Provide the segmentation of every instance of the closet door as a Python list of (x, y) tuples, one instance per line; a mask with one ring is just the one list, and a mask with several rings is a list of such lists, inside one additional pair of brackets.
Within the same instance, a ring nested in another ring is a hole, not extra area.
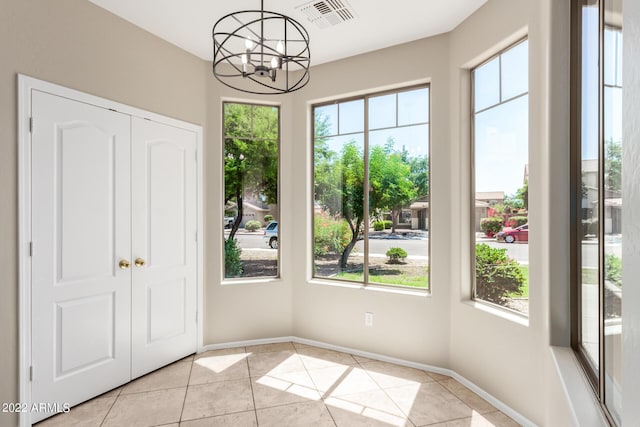
[[(34, 90), (32, 94), (32, 260), (32, 402), (76, 404), (130, 380), (130, 320), (131, 270), (127, 265), (131, 259), (130, 220), (130, 116)], [(45, 412), (33, 412), (33, 422), (50, 415)]]
[(190, 131), (138, 118), (132, 118), (132, 241), (133, 273), (132, 290), (132, 378), (137, 377), (196, 351), (196, 288), (197, 271), (196, 172), (196, 134)]

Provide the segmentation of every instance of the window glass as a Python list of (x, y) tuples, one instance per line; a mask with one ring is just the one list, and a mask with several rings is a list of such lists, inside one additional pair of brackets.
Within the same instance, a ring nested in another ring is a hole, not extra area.
[(339, 133), (344, 135), (352, 133), (363, 132), (364, 128), (364, 110), (363, 106), (364, 102), (362, 99), (338, 104), (339, 107), (340, 127)]
[(397, 110), (396, 107), (396, 94), (388, 94), (390, 95), (378, 96), (369, 98), (368, 103), (369, 114), (368, 115), (369, 122), (368, 120), (369, 129), (377, 129), (397, 126), (396, 125)]
[[(429, 158), (428, 87), (415, 90), (369, 97), (337, 104), (341, 120), (361, 120), (363, 133), (332, 135), (328, 133), (327, 119), (322, 116), (323, 106), (314, 107), (314, 276), (361, 283), (410, 287), (428, 289), (429, 259), (428, 229), (429, 225)], [(364, 117), (365, 102), (369, 110), (369, 124), (376, 128), (365, 129)], [(398, 128), (395, 124), (398, 116), (403, 116), (404, 125)], [(346, 129), (359, 129), (355, 124)]]
[(594, 371), (598, 371), (599, 361), (599, 259), (598, 248), (600, 243), (598, 202), (601, 193), (599, 176), (600, 172), (599, 133), (599, 72), (598, 61), (599, 15), (597, 3), (589, 1), (582, 11), (583, 24), (582, 29), (582, 89), (581, 164), (581, 213), (582, 233), (580, 237), (581, 247), (581, 302), (581, 339), (582, 347)]
[(526, 40), (510, 49), (502, 55), (501, 62), (502, 101), (504, 101), (525, 93), (528, 91), (528, 40)]
[(278, 222), (279, 214), (278, 191), (279, 169), (279, 111), (278, 107), (233, 103), (224, 103), (223, 113), (224, 131), (224, 220), (225, 278), (270, 277), (278, 277)]
[[(528, 164), (528, 102), (527, 87), (517, 89), (518, 95), (500, 103), (494, 95), (501, 92), (506, 94), (505, 85), (509, 84), (514, 94), (515, 83), (527, 68), (526, 42), (521, 42), (473, 71), (474, 93), (484, 94), (476, 99), (476, 106), (480, 105), (473, 118), (473, 180), (475, 196), (472, 207), (474, 222), (473, 238), (474, 250), (474, 298), (500, 306), (528, 315), (529, 275), (529, 264), (528, 185), (529, 181)], [(501, 64), (512, 62), (515, 56), (526, 62), (517, 67), (501, 68)], [(502, 88), (495, 87), (496, 81), (502, 82)], [(496, 79), (501, 74), (503, 79)], [(518, 50), (514, 55), (512, 49)], [(488, 87), (481, 87), (485, 83)]]
[(402, 92), (398, 93), (398, 126), (402, 126), (423, 123), (427, 123), (429, 120), (429, 88), (424, 88), (410, 91)]
[(496, 104), (500, 102), (500, 57), (496, 58), (477, 68), (473, 71), (474, 87), (474, 111), (479, 111)]

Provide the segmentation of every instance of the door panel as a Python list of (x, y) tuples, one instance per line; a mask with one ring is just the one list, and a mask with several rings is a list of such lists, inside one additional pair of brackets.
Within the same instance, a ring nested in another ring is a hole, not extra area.
[(186, 130), (133, 117), (132, 137), (133, 141), (132, 152), (133, 175), (132, 180), (132, 254), (134, 259), (143, 259), (146, 265), (133, 267), (132, 311), (132, 377), (137, 377), (196, 351), (196, 229), (196, 133)]
[[(33, 367), (32, 402), (53, 402), (76, 404), (130, 380), (130, 313), (131, 271), (118, 269), (119, 259), (130, 259), (131, 251), (130, 230), (130, 116), (33, 90), (32, 95), (32, 114), (34, 122), (32, 137), (32, 363)], [(45, 418), (48, 413), (33, 413), (33, 421)]]
[(174, 266), (184, 266), (186, 262), (185, 256), (186, 234), (186, 210), (187, 204), (186, 179), (186, 148), (178, 141), (162, 140), (148, 141), (146, 154), (147, 164), (146, 194), (148, 201), (146, 213), (149, 232), (146, 237), (149, 267)]

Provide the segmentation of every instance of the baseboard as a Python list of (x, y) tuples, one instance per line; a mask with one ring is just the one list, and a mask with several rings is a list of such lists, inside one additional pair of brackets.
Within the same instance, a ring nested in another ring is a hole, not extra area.
[(496, 408), (510, 417), (519, 424), (525, 427), (534, 427), (537, 425), (531, 421), (463, 376), (452, 370), (430, 365), (405, 360), (351, 348), (293, 336), (280, 337), (261, 339), (238, 341), (203, 346), (203, 351), (215, 350), (229, 348), (287, 342), (292, 342), (351, 354), (367, 358), (422, 370), (452, 377), (469, 389), (480, 396)]

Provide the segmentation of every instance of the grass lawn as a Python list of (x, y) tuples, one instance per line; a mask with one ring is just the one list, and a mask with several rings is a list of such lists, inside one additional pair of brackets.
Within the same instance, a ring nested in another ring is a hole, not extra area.
[[(428, 274), (420, 275), (410, 275), (400, 274), (396, 275), (382, 274), (376, 271), (370, 271), (369, 278), (370, 283), (403, 286), (422, 288), (428, 288)], [(363, 277), (362, 272), (342, 272), (333, 277), (345, 280), (358, 281), (362, 281)]]

